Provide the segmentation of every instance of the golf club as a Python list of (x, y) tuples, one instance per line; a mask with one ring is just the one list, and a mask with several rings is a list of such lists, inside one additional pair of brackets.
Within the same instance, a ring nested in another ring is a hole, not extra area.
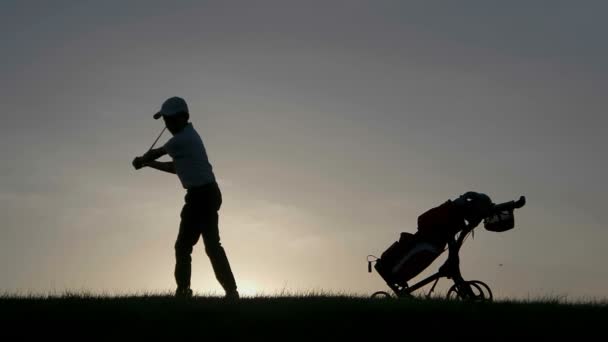
[[(153, 143), (150, 147), (146, 153), (150, 151), (155, 145), (158, 141), (166, 129), (166, 125), (161, 132)], [(133, 162), (133, 166), (134, 166), (136, 170), (140, 168), (142, 167), (140, 167), (138, 168), (135, 164), (135, 159)], [(136, 159), (137, 161), (137, 158)]]
[(150, 151), (155, 145), (166, 129), (167, 127), (165, 126), (161, 132), (152, 145), (149, 149), (148, 151)]

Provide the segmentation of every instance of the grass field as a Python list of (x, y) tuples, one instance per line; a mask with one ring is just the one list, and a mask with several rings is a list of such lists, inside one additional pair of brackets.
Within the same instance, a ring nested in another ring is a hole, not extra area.
[(217, 297), (195, 297), (191, 299), (175, 299), (169, 295), (99, 296), (66, 294), (59, 296), (0, 296), (0, 320), (4, 333), (17, 334), (22, 337), (33, 334), (55, 335), (59, 337), (82, 334), (110, 337), (141, 336), (191, 337), (203, 340), (210, 336), (228, 336), (239, 340), (262, 337), (289, 341), (314, 338), (351, 339), (355, 337), (369, 339), (395, 339), (407, 341), (415, 337), (443, 338), (452, 336), (497, 338), (535, 336), (543, 337), (604, 335), (608, 324), (608, 306), (606, 302), (568, 304), (550, 300), (538, 301), (502, 301), (490, 303), (472, 303), (429, 299), (370, 299), (365, 297), (312, 295), (281, 297), (253, 297), (229, 302)]

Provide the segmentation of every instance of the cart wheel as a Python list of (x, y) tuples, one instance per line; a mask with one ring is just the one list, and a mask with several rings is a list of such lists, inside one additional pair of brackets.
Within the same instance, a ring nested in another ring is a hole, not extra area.
[(372, 299), (384, 299), (391, 298), (391, 295), (388, 293), (383, 291), (380, 291), (373, 293), (371, 296)]
[[(487, 285), (479, 281), (466, 281), (461, 283), (455, 284), (450, 288), (446, 296), (448, 300), (453, 300), (482, 301), (492, 301), (492, 294)], [(484, 293), (484, 289), (486, 289), (488, 293)]]
[(473, 281), (469, 281), (469, 283), (475, 284), (479, 286), (479, 287), (482, 291), (483, 296), (483, 300), (488, 301), (493, 301), (493, 294), (489, 286), (485, 283), (481, 281), (477, 280), (471, 280)]

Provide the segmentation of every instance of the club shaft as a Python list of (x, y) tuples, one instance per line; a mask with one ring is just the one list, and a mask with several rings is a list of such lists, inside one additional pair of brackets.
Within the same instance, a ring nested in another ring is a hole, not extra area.
[(151, 146), (149, 150), (148, 151), (152, 149), (160, 138), (166, 129), (166, 126), (165, 126), (159, 135)]

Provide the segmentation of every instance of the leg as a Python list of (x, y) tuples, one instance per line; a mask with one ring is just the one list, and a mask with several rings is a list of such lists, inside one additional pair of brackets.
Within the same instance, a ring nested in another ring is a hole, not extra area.
[(211, 262), (216, 278), (228, 295), (234, 295), (237, 291), (237, 286), (227, 257), (225, 251), (220, 242), (218, 223), (218, 215), (217, 211), (206, 211), (208, 212), (201, 213), (204, 220), (202, 228), (202, 234), (206, 252)]
[(178, 236), (175, 245), (175, 253), (176, 261), (174, 275), (177, 285), (178, 293), (190, 292), (191, 268), (191, 256), (193, 249), (199, 238), (200, 231), (197, 226), (193, 209), (190, 204), (186, 203), (183, 208), (181, 214), (181, 219)]

